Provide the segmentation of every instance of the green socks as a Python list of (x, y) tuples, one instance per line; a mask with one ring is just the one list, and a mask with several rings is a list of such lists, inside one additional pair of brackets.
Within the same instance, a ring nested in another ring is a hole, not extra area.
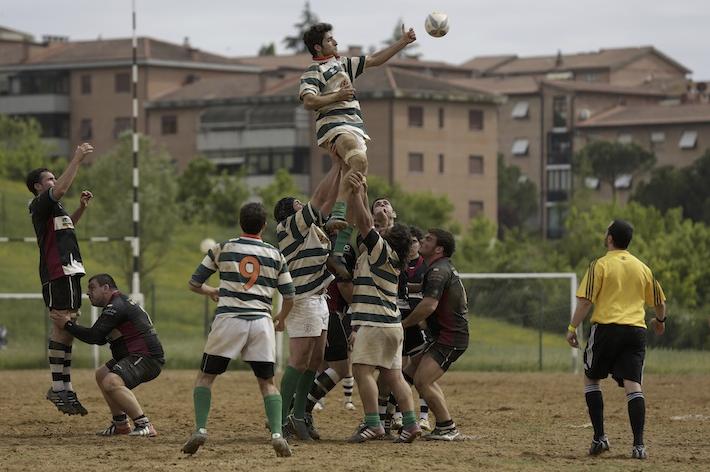
[(195, 387), (193, 391), (193, 397), (195, 413), (196, 429), (206, 429), (206, 425), (209, 413), (211, 402), (211, 390), (206, 387)]
[(282, 400), (282, 424), (285, 422), (288, 416), (291, 405), (291, 403), (297, 388), (299, 379), (303, 374), (291, 366), (287, 366), (281, 381), (280, 389)]
[(352, 227), (348, 226), (348, 227), (338, 232), (332, 251), (334, 255), (339, 256), (343, 255), (345, 247), (349, 242), (353, 231)]
[(377, 428), (381, 426), (380, 418), (378, 413), (366, 413), (365, 418), (365, 422), (367, 426), (373, 428)]
[(345, 220), (347, 207), (346, 203), (341, 201), (336, 201), (331, 211), (331, 218), (342, 220)]
[(416, 423), (417, 419), (416, 415), (414, 411), (407, 411), (402, 413), (403, 414), (402, 421), (404, 427), (410, 426)]
[(298, 419), (303, 419), (304, 417), (307, 397), (316, 376), (316, 372), (312, 370), (305, 370), (299, 379), (294, 402), (294, 417)]
[(282, 434), (282, 398), (280, 394), (271, 394), (263, 397), (267, 419), (272, 434)]

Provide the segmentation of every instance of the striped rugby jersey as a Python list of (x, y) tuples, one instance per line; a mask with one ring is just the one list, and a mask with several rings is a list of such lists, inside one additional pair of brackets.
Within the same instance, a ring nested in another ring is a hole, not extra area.
[(396, 327), (401, 325), (400, 311), (397, 306), (397, 294), (400, 265), (398, 257), (385, 240), (373, 228), (361, 242), (367, 250), (362, 252), (358, 259), (354, 275), (353, 303), (351, 305), (352, 326), (361, 325), (381, 327)]
[(325, 263), (329, 254), (330, 244), (329, 238), (321, 228), (322, 219), (319, 211), (313, 208), (310, 201), (299, 211), (277, 225), (277, 235), (279, 242), (279, 247), (288, 265), (294, 283), (296, 300), (326, 289), (334, 277), (327, 269)]
[(219, 243), (209, 250), (201, 263), (197, 268), (191, 279), (192, 285), (201, 285), (213, 274), (218, 271), (220, 278), (218, 306), (214, 315), (253, 319), (271, 316), (273, 295), (276, 289), (286, 298), (294, 297), (294, 286), (284, 257), (276, 248), (256, 237), (243, 235), (238, 238)]
[[(332, 56), (321, 61), (314, 61), (302, 75), (300, 81), (299, 97), (302, 101), (304, 96), (308, 94), (325, 95), (336, 92), (341, 88), (340, 85), (345, 79), (351, 83), (363, 73), (365, 66), (366, 56), (351, 57), (338, 57)], [(366, 140), (370, 139), (366, 132), (357, 96), (349, 101), (341, 101), (329, 104), (317, 110), (316, 123), (317, 142), (319, 146), (329, 142), (337, 135), (344, 132), (350, 132), (359, 136)]]

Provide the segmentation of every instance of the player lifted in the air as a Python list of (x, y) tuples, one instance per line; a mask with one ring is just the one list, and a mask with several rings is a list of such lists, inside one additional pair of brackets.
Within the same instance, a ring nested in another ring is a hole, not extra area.
[[(313, 57), (313, 61), (301, 77), (299, 96), (305, 108), (316, 112), (316, 134), (318, 145), (330, 151), (334, 151), (342, 160), (345, 166), (345, 173), (341, 178), (338, 196), (328, 225), (329, 229), (343, 229), (347, 226), (345, 222), (346, 206), (351, 190), (347, 184), (349, 175), (354, 172), (367, 173), (366, 141), (370, 139), (366, 132), (359, 105), (352, 82), (363, 73), (366, 68), (382, 65), (408, 45), (417, 39), (413, 28), (406, 31), (403, 24), (401, 38), (382, 50), (368, 56), (342, 57), (338, 55), (337, 43), (332, 33), (332, 25), (325, 23), (318, 23), (307, 30), (303, 36), (304, 43)], [(351, 234), (352, 229), (339, 232), (333, 251), (334, 255), (342, 255), (343, 249)]]

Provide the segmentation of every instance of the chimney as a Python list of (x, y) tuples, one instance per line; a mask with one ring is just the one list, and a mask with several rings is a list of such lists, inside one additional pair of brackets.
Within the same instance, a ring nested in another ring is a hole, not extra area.
[(347, 54), (349, 56), (359, 56), (363, 55), (363, 47), (358, 45), (348, 45), (348, 49)]
[(562, 66), (563, 62), (563, 60), (561, 50), (558, 50), (555, 62), (555, 66), (558, 67)]

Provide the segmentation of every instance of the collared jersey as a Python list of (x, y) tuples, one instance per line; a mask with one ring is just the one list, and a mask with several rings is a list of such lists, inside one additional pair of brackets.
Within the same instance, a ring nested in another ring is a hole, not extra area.
[(665, 296), (659, 282), (654, 278), (651, 270), (642, 262), (626, 250), (608, 251), (606, 255), (592, 262), (584, 276), (577, 291), (577, 297), (588, 299), (594, 304), (594, 309), (591, 322), (601, 324), (616, 324), (636, 326), (646, 328), (644, 305), (654, 306), (659, 305), (665, 301)]
[(397, 295), (400, 266), (399, 258), (391, 247), (373, 228), (361, 242), (367, 250), (362, 252), (358, 258), (354, 274), (353, 301), (351, 306), (352, 326), (361, 325), (385, 327), (395, 327), (401, 324), (400, 312), (397, 306)]
[[(350, 57), (338, 57), (332, 56), (321, 61), (314, 61), (301, 76), (300, 83), (299, 97), (302, 101), (305, 95), (312, 94), (319, 96), (337, 92), (341, 87), (343, 80), (351, 83), (363, 73), (366, 60), (366, 56)], [(366, 132), (358, 99), (354, 97), (348, 101), (341, 101), (329, 104), (317, 110), (316, 123), (316, 138), (319, 146), (329, 142), (340, 133), (349, 132), (357, 135), (366, 140), (370, 139)]]
[(322, 219), (319, 211), (313, 208), (310, 201), (300, 210), (277, 225), (277, 235), (279, 242), (279, 248), (287, 263), (294, 284), (296, 300), (325, 290), (334, 277), (327, 269), (325, 263), (329, 254), (330, 246), (330, 240), (321, 227)]
[(252, 319), (271, 316), (274, 291), (278, 290), (285, 298), (293, 297), (294, 293), (293, 282), (283, 255), (273, 246), (257, 238), (243, 236), (217, 244), (208, 252), (192, 276), (191, 283), (195, 285), (201, 285), (214, 273), (219, 271), (220, 280), (219, 291), (219, 300), (215, 315)]
[(469, 329), (467, 316), (468, 312), (468, 301), (465, 289), (460, 279), (458, 272), (447, 257), (442, 257), (432, 262), (423, 276), (422, 297), (438, 299), (438, 305), (434, 312), (426, 319), (427, 325), (432, 335), (437, 342), (447, 346), (462, 348), (468, 347), (469, 339)]
[(39, 271), (42, 284), (65, 276), (84, 275), (85, 271), (80, 253), (73, 222), (60, 201), (53, 198), (53, 189), (51, 188), (35, 197), (31, 202), (29, 208), (40, 252)]

